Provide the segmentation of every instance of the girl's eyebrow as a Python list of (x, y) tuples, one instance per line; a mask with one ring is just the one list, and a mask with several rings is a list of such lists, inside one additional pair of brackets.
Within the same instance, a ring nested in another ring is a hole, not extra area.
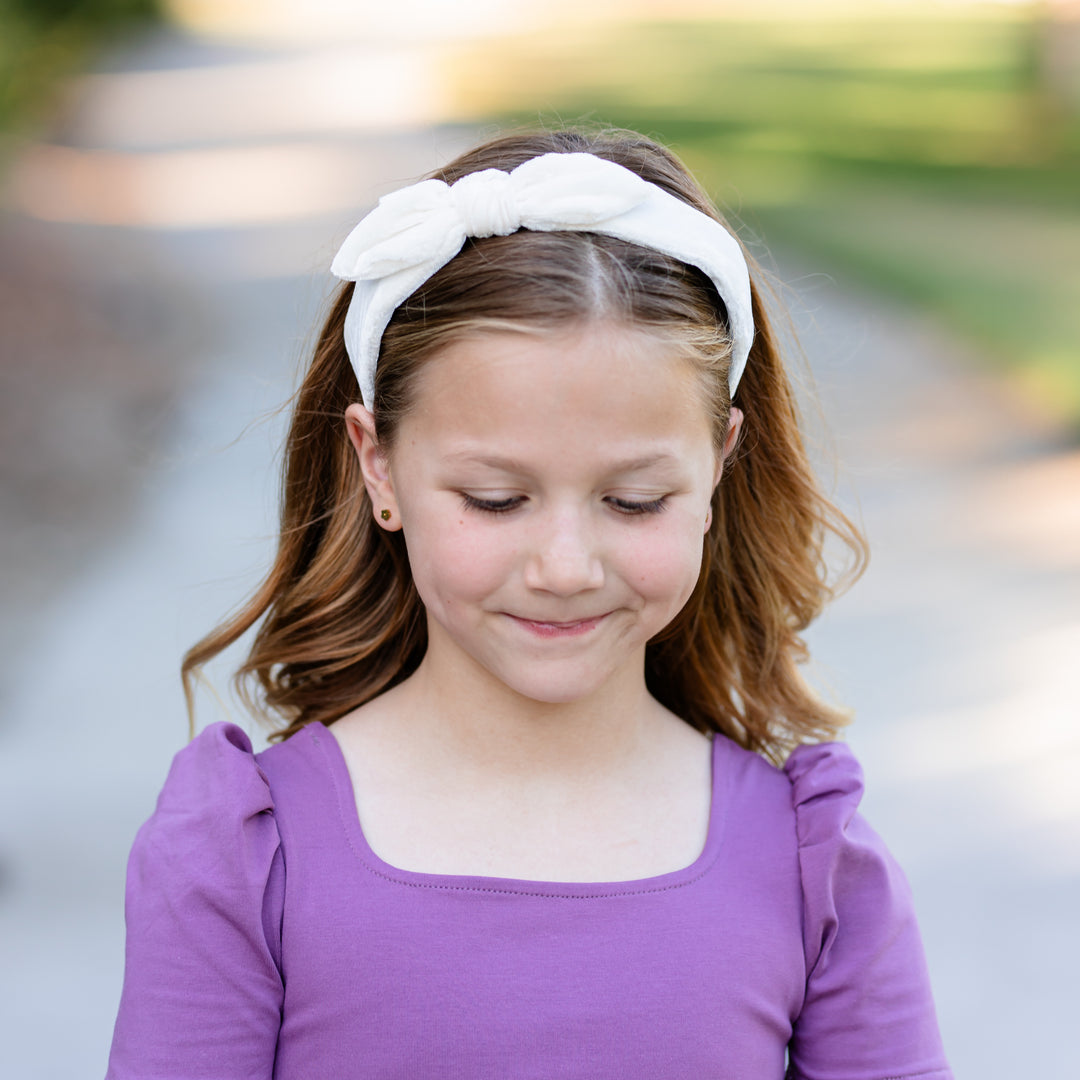
[[(523, 474), (531, 471), (525, 464), (513, 458), (479, 453), (475, 454), (468, 451), (446, 454), (443, 459), (450, 464), (474, 464), (505, 472)], [(605, 467), (605, 472), (622, 474), (640, 471), (659, 465), (678, 464), (681, 459), (677, 454), (669, 451), (659, 451), (653, 454), (615, 461)]]

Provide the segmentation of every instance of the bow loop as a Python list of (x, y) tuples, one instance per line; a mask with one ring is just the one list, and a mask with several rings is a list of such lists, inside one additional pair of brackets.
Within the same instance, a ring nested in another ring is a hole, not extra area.
[(539, 231), (581, 230), (620, 217), (649, 198), (650, 186), (646, 181), (615, 163), (586, 153), (544, 155), (525, 162), (510, 174), (511, 181), (518, 192), (522, 226)]
[(464, 228), (449, 196), (449, 187), (441, 180), (427, 180), (383, 196), (376, 207), (352, 230), (334, 260), (331, 269), (335, 275), (346, 280), (371, 280), (386, 277), (401, 270), (438, 261), (441, 266), (459, 251), (465, 237)]

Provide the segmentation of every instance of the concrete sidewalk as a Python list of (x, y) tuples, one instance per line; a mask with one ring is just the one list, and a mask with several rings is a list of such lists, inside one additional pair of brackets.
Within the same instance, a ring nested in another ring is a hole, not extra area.
[[(75, 226), (26, 215), (18, 227), (71, 256), (72, 275), (91, 272), (107, 253), (141, 267), (130, 296), (159, 274), (179, 306), (161, 324), (197, 327), (191, 338), (166, 332), (176, 366), (160, 400), (173, 403), (156, 438), (141, 443), (131, 498), (71, 549), (94, 554), (67, 574), (6, 672), (0, 739), (0, 965), (5, 973), (0, 1029), (4, 1075), (36, 1080), (103, 1074), (123, 971), (123, 867), (135, 829), (148, 814), (186, 726), (177, 676), (180, 653), (253, 587), (274, 543), (277, 457), (284, 417), (266, 415), (287, 398), (330, 279), (323, 268), (350, 225), (378, 193), (456, 153), (472, 133), (420, 123), (303, 131), (302, 119), (275, 135), (270, 112), (258, 115), (259, 131), (245, 131), (230, 72), (304, 70), (314, 59), (305, 49), (243, 50), (167, 35), (126, 53), (113, 64), (115, 79), (89, 85), (56, 148), (80, 154), (107, 193), (110, 179), (143, 192), (176, 153), (230, 152), (249, 170), (250, 203), (191, 194), (142, 203), (142, 220)], [(992, 1079), (1069, 1076), (1073, 1054), (1064, 1037), (1080, 1004), (1072, 973), (1080, 963), (1080, 806), (1074, 782), (1080, 763), (1077, 697), (1070, 672), (1080, 651), (1080, 458), (976, 371), (963, 349), (929, 325), (787, 260), (783, 273), (805, 300), (803, 337), (842, 465), (841, 497), (860, 508), (875, 552), (870, 572), (812, 631), (816, 667), (860, 717), (849, 736), (869, 775), (868, 814), (910, 873), (923, 925), (946, 1043), (957, 1075)], [(61, 180), (74, 159), (45, 150), (19, 175), (53, 182), (53, 205), (87, 215), (104, 204)], [(200, 72), (215, 84), (214, 133), (147, 123), (138, 101), (182, 118)], [(221, 716), (204, 696), (201, 723)]]

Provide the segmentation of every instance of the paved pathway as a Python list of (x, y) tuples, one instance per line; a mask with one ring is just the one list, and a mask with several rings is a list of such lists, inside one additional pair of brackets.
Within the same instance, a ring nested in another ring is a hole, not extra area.
[[(1080, 964), (1080, 811), (1074, 781), (1078, 771), (1077, 696), (1069, 671), (1080, 651), (1080, 461), (1032, 418), (974, 372), (960, 348), (932, 328), (786, 260), (785, 273), (804, 297), (803, 334), (842, 465), (841, 490), (849, 506), (857, 495), (875, 550), (870, 573), (812, 632), (818, 669), (860, 714), (851, 736), (872, 783), (867, 812), (905, 864), (915, 887), (948, 1047), (959, 1077), (1069, 1076), (1075, 1054), (1065, 1041), (1079, 1004), (1073, 973)], [(145, 480), (127, 526), (62, 591), (6, 677), (5, 717), (0, 725), (0, 969), (0, 1072), (27, 1080), (54, 1080), (102, 1074), (122, 973), (122, 887), (126, 851), (187, 731), (175, 670), (182, 651), (253, 585), (273, 535), (274, 459), (283, 421), (265, 414), (286, 397), (327, 282), (321, 268), (357, 212), (339, 187), (304, 175), (299, 136), (322, 163), (336, 161), (364, 204), (382, 183), (416, 174), (455, 151), (466, 136), (456, 129), (416, 126), (403, 136), (388, 130), (307, 131), (294, 116), (289, 142), (266, 142), (274, 125), (264, 109), (258, 154), (247, 160), (258, 214), (241, 198), (228, 207), (194, 199), (143, 203), (149, 228), (34, 226), (87, 255), (118, 235), (153, 264), (167, 266), (204, 328), (199, 358), (168, 437), (144, 469)], [(123, 55), (118, 71), (180, 72), (182, 78), (140, 83), (142, 94), (192, 93), (199, 67), (216, 86), (217, 148), (250, 150), (232, 71), (305, 63), (304, 53), (246, 54), (167, 37)], [(150, 131), (121, 82), (100, 82), (72, 118), (67, 143), (117, 150), (200, 153), (198, 133)], [(271, 222), (283, 201), (270, 190), (274, 166), (291, 169), (303, 215)], [(199, 715), (206, 722), (221, 715), (207, 697)], [(60, 188), (53, 205), (85, 197)]]

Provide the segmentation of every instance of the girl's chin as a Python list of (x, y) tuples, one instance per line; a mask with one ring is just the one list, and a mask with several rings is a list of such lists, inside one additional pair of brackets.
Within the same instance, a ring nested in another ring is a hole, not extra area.
[[(487, 673), (515, 696), (538, 704), (556, 706), (570, 706), (613, 693), (624, 681), (634, 677), (628, 673), (610, 672), (605, 675), (592, 666), (587, 670), (559, 671), (556, 665), (538, 665), (536, 670), (509, 671), (501, 664), (487, 667)], [(643, 670), (637, 677), (643, 681)]]
[(452, 633), (443, 623), (429, 624), (428, 674), (442, 691), (460, 701), (474, 697), (480, 702), (493, 694), (510, 696), (543, 705), (568, 706), (612, 694), (621, 695), (629, 686), (644, 686), (644, 642), (635, 634), (619, 633), (610, 613), (572, 622), (541, 622), (501, 613), (502, 631), (493, 635)]

